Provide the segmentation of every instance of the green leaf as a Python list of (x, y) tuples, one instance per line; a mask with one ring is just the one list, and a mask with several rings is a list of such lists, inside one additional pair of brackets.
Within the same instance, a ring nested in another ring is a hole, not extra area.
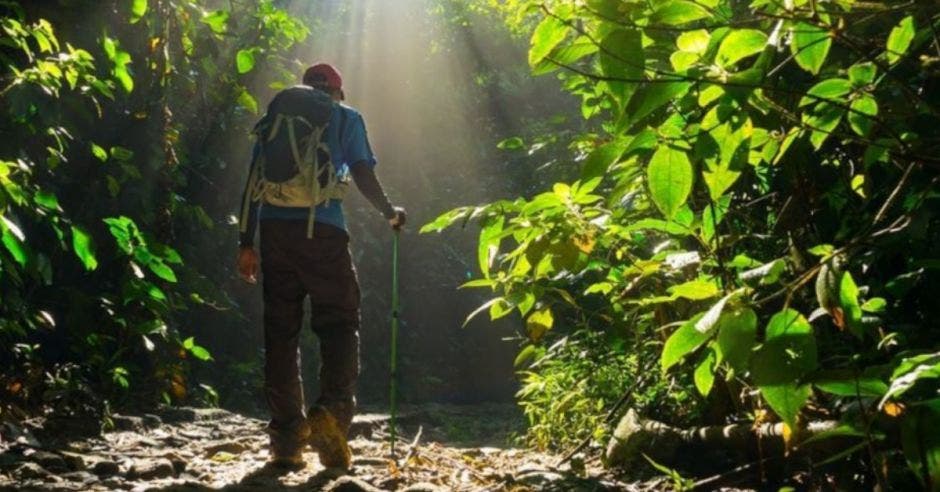
[(671, 25), (680, 25), (709, 17), (709, 12), (700, 5), (694, 2), (685, 0), (672, 0), (660, 3), (651, 16), (650, 20), (655, 23), (659, 23)]
[(824, 63), (832, 45), (832, 40), (827, 29), (812, 25), (801, 21), (795, 27), (793, 31), (793, 40), (790, 45), (795, 60), (800, 67), (815, 75), (819, 72)]
[(190, 350), (190, 352), (193, 356), (202, 361), (208, 361), (212, 359), (210, 352), (202, 346), (194, 345)]
[(147, 265), (150, 270), (156, 275), (162, 279), (172, 283), (177, 283), (177, 278), (173, 270), (161, 260), (153, 258)]
[(531, 67), (538, 65), (543, 59), (547, 57), (558, 44), (565, 39), (568, 29), (564, 22), (555, 17), (546, 17), (541, 21), (532, 34), (528, 56), (528, 60)]
[(868, 136), (874, 121), (872, 118), (878, 114), (878, 104), (874, 97), (868, 94), (863, 94), (852, 102), (847, 117), (849, 124), (854, 131), (861, 136)]
[(800, 383), (804, 377), (817, 367), (817, 347), (811, 326), (801, 314), (791, 309), (786, 309), (774, 315), (768, 324), (766, 331), (766, 341), (752, 360), (751, 367), (755, 382), (764, 398), (773, 410), (792, 428), (796, 428), (796, 421), (799, 413), (811, 394), (810, 385)]
[(664, 346), (660, 359), (662, 370), (667, 370), (705, 343), (710, 338), (710, 334), (704, 334), (695, 329), (695, 325), (703, 315), (698, 315), (687, 321), (668, 338)]
[(915, 35), (915, 30), (914, 21), (912, 16), (907, 16), (895, 27), (891, 31), (887, 40), (886, 51), (886, 56), (889, 64), (893, 64), (906, 54)]
[(630, 109), (624, 113), (624, 121), (618, 125), (621, 129), (627, 130), (640, 121), (669, 102), (678, 100), (688, 91), (692, 84), (688, 82), (673, 82), (649, 84), (638, 90), (632, 98)]
[(134, 152), (126, 148), (118, 146), (110, 148), (110, 153), (113, 158), (120, 161), (127, 161), (133, 158)]
[(820, 82), (811, 87), (807, 94), (814, 97), (805, 97), (801, 99), (800, 106), (804, 106), (819, 101), (841, 101), (843, 96), (849, 93), (852, 89), (852, 85), (850, 81), (842, 78), (830, 78)]
[[(601, 50), (598, 56), (602, 72), (607, 77), (629, 80), (642, 80), (645, 61), (642, 45), (642, 36), (639, 31), (631, 29), (617, 29), (606, 36), (601, 43)], [(624, 109), (639, 85), (635, 83), (618, 81), (605, 81), (605, 83), (618, 102), (618, 110)]]
[(53, 193), (46, 191), (39, 190), (41, 191), (37, 191), (33, 198), (37, 205), (38, 205), (49, 210), (60, 210), (60, 205), (57, 196)]
[(534, 358), (537, 354), (537, 347), (532, 344), (528, 344), (519, 352), (514, 360), (513, 366), (516, 368), (521, 368), (530, 360)]
[(840, 282), (839, 295), (839, 299), (845, 318), (845, 322), (850, 331), (859, 338), (863, 338), (863, 333), (861, 327), (862, 310), (858, 300), (859, 290), (850, 272), (845, 272)]
[(728, 312), (722, 315), (718, 324), (717, 346), (720, 361), (727, 362), (738, 375), (742, 374), (748, 369), (748, 363), (756, 343), (757, 325), (758, 319), (756, 313), (749, 308)]
[(702, 280), (693, 280), (688, 282), (670, 287), (668, 290), (672, 295), (692, 300), (703, 300), (717, 296), (721, 292), (714, 281)]
[(240, 49), (236, 55), (236, 66), (239, 74), (244, 74), (250, 72), (255, 66), (255, 54), (253, 49)]
[(423, 234), (433, 232), (439, 232), (451, 226), (457, 221), (467, 219), (473, 211), (474, 207), (461, 207), (449, 211), (439, 216), (429, 223), (424, 225), (419, 232)]
[(93, 142), (89, 145), (91, 146), (91, 151), (94, 156), (95, 157), (102, 162), (106, 162), (108, 158), (108, 153), (104, 148)]
[(132, 0), (131, 14), (132, 13), (130, 21), (133, 24), (137, 22), (146, 14), (148, 7), (148, 0)]
[(258, 103), (256, 99), (246, 90), (242, 90), (239, 94), (237, 99), (237, 103), (244, 108), (252, 113), (257, 114), (258, 110)]
[(21, 267), (26, 265), (28, 256), (26, 245), (24, 244), (25, 236), (17, 225), (0, 213), (0, 230), (2, 230), (2, 242), (4, 246), (14, 259)]
[(209, 26), (209, 27), (215, 34), (220, 35), (225, 33), (227, 29), (227, 25), (230, 15), (228, 11), (224, 10), (216, 10), (207, 14), (200, 20), (205, 24)]
[(758, 280), (762, 286), (772, 284), (778, 281), (781, 275), (786, 269), (786, 265), (785, 261), (781, 259), (776, 260), (756, 268), (750, 269), (741, 273), (740, 278), (745, 281), (752, 280)]
[(78, 258), (81, 260), (86, 270), (91, 271), (96, 269), (98, 265), (94, 252), (94, 247), (92, 238), (85, 230), (78, 226), (71, 226), (73, 249)]
[(686, 52), (700, 54), (705, 52), (709, 44), (710, 35), (706, 29), (700, 29), (699, 30), (687, 31), (680, 34), (676, 40), (676, 44), (679, 50)]
[(876, 64), (869, 62), (853, 64), (848, 70), (849, 79), (856, 87), (868, 85), (873, 82), (877, 72)]
[(929, 354), (923, 354), (903, 359), (894, 370), (891, 376), (891, 385), (879, 404), (879, 406), (883, 406), (889, 399), (899, 397), (915, 386), (920, 380), (940, 378), (940, 352)]
[(880, 378), (874, 375), (858, 374), (850, 370), (834, 370), (823, 372), (813, 377), (812, 381), (814, 386), (823, 391), (834, 395), (846, 397), (882, 397), (888, 390), (888, 385)]
[(863, 304), (862, 303), (861, 309), (866, 312), (873, 313), (883, 313), (887, 306), (887, 301), (883, 298), (879, 297), (875, 297), (868, 300)]
[(716, 357), (713, 350), (708, 350), (705, 355), (695, 369), (693, 378), (696, 388), (702, 396), (708, 396), (713, 386), (715, 378), (715, 371)]
[(764, 49), (767, 44), (768, 37), (764, 32), (753, 29), (739, 29), (731, 32), (723, 39), (716, 55), (716, 63), (720, 66), (727, 68), (733, 65), (743, 59), (759, 53)]
[(662, 145), (653, 155), (647, 169), (647, 178), (652, 199), (667, 219), (671, 220), (685, 203), (692, 190), (693, 180), (693, 170), (690, 162), (685, 152), (667, 145)]
[(618, 139), (595, 148), (586, 158), (581, 171), (581, 180), (585, 181), (605, 175), (610, 166), (618, 162), (628, 145), (623, 140)]
[(803, 113), (802, 118), (803, 123), (811, 129), (810, 141), (814, 149), (818, 150), (832, 134), (846, 112), (843, 108), (835, 105), (823, 102), (818, 104), (809, 112)]
[(505, 139), (497, 144), (497, 148), (501, 150), (519, 150), (524, 148), (525, 146), (523, 139), (519, 137), (514, 137)]

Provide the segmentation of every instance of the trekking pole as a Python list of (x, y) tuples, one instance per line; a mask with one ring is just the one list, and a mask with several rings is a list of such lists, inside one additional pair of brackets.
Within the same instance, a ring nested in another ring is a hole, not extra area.
[(393, 240), (392, 268), (391, 331), (390, 366), (390, 442), (391, 458), (395, 458), (397, 398), (397, 342), (399, 326), (399, 243), (400, 231), (395, 228)]

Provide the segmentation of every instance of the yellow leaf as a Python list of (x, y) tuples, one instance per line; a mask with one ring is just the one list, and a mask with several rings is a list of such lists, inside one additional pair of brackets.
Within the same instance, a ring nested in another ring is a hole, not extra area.
[(888, 402), (884, 405), (883, 410), (885, 414), (891, 417), (898, 417), (904, 412), (905, 408), (903, 404), (894, 402)]
[(580, 250), (586, 254), (590, 254), (593, 250), (596, 243), (595, 239), (592, 234), (587, 234), (583, 236), (574, 236), (574, 243)]

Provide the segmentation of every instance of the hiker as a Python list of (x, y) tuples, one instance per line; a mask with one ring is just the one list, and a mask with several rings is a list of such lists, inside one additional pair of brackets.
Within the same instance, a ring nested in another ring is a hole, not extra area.
[[(342, 204), (350, 179), (396, 231), (407, 221), (404, 209), (391, 204), (373, 170), (377, 163), (369, 144), (362, 114), (341, 102), (345, 99), (341, 74), (332, 65), (321, 63), (306, 69), (301, 84), (277, 93), (254, 131), (256, 139), (249, 178), (242, 199), (238, 272), (248, 283), (255, 283), (260, 259), (254, 247), (255, 228), (260, 224), (260, 246), (264, 304), (265, 374), (264, 392), (271, 418), (268, 426), (272, 465), (294, 469), (306, 466), (301, 453), (307, 443), (315, 448), (324, 467), (350, 468), (351, 455), (345, 439), (355, 411), (355, 391), (359, 368), (360, 291), (351, 258)], [(311, 327), (321, 342), (320, 394), (306, 415), (300, 368), (299, 337), (303, 315), (303, 302), (308, 295), (311, 301)]]

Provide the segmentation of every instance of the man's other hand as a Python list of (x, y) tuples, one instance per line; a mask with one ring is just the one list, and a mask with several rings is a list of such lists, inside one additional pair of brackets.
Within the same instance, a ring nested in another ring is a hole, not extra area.
[(259, 260), (257, 252), (251, 247), (240, 247), (238, 255), (237, 264), (238, 273), (243, 280), (251, 284), (257, 283), (257, 276), (259, 268)]
[(407, 219), (407, 215), (404, 208), (400, 207), (394, 207), (395, 215), (388, 219), (390, 224), (393, 229), (397, 230), (401, 230), (406, 223)]

